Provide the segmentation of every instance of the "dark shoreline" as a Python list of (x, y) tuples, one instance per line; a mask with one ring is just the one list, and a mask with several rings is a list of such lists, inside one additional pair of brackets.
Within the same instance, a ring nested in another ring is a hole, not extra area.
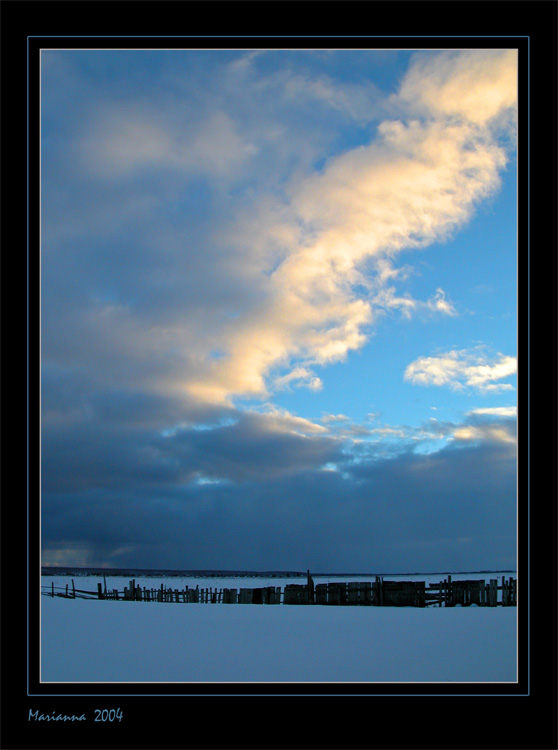
[[(186, 569), (180, 570), (125, 568), (79, 567), (80, 566), (63, 567), (41, 566), (41, 575), (50, 576), (95, 576), (150, 577), (197, 577), (201, 578), (244, 577), (265, 577), (269, 578), (306, 577), (308, 571), (276, 571), (216, 570), (202, 569), (190, 570)], [(358, 573), (334, 572), (312, 572), (312, 576), (321, 577), (343, 576), (347, 577), (394, 576), (412, 576), (455, 575), (489, 573), (495, 574), (508, 573), (515, 573), (515, 570), (492, 570), (483, 569), (474, 571), (445, 571), (392, 573), (380, 572)]]

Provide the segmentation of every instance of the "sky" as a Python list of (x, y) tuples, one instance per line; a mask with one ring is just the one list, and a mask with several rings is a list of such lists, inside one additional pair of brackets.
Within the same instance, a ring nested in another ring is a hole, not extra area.
[(335, 572), (421, 572), (516, 568), (517, 472), (517, 50), (391, 50), (381, 49), (109, 50), (43, 49), (41, 56), (41, 548), (43, 565)]

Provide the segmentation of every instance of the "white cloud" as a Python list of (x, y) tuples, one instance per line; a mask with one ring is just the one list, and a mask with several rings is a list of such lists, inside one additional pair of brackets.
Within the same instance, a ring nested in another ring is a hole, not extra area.
[(434, 313), (439, 313), (450, 316), (456, 316), (457, 312), (453, 304), (446, 299), (445, 293), (442, 289), (438, 288), (433, 296), (425, 302), (413, 298), (408, 294), (402, 296), (398, 296), (395, 288), (390, 286), (382, 289), (374, 296), (373, 300), (375, 306), (386, 310), (399, 309), (403, 316), (410, 319), (414, 315), (421, 312)]
[(341, 414), (326, 414), (322, 416), (321, 421), (325, 423), (340, 422), (344, 422), (349, 421), (349, 417), (345, 415)]
[(320, 378), (316, 376), (313, 372), (303, 367), (297, 367), (287, 374), (275, 378), (274, 383), (275, 388), (280, 390), (286, 388), (288, 388), (291, 383), (298, 387), (305, 387), (311, 390), (316, 391), (321, 390), (323, 384)]
[(515, 375), (517, 368), (517, 362), (515, 357), (500, 354), (490, 357), (485, 354), (482, 348), (478, 347), (472, 350), (453, 350), (436, 356), (419, 358), (406, 367), (404, 378), (414, 384), (444, 386), (457, 390), (465, 388), (472, 388), (482, 393), (495, 392), (514, 389), (510, 383), (498, 383), (492, 382)]
[(428, 300), (426, 304), (430, 310), (439, 312), (451, 316), (458, 315), (452, 303), (447, 300), (444, 291), (440, 288), (438, 288), (434, 297)]
[(508, 406), (506, 407), (497, 407), (479, 408), (475, 409), (467, 414), (474, 415), (485, 415), (505, 417), (512, 417), (517, 415), (517, 406)]
[(405, 429), (386, 426), (383, 427), (370, 429), (370, 434), (378, 435), (384, 437), (397, 437), (404, 438), (408, 437), (408, 433)]

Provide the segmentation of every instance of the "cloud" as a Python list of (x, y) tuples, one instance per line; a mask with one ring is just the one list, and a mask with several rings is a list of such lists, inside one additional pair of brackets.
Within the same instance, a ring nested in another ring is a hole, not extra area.
[(330, 108), (337, 111), (345, 117), (356, 121), (362, 124), (368, 124), (376, 115), (377, 108), (381, 100), (381, 95), (372, 82), (364, 84), (340, 84), (328, 76), (311, 77), (298, 74), (290, 74), (285, 81), (285, 94), (287, 98), (301, 99), (307, 103), (314, 101), (325, 104)]
[(331, 423), (344, 422), (349, 421), (349, 417), (345, 415), (341, 414), (324, 414), (321, 419), (322, 422), (327, 423)]
[(514, 113), (517, 100), (517, 50), (505, 50), (484, 50), (450, 51), (435, 54), (419, 53), (415, 55), (413, 64), (400, 89), (399, 97), (420, 111), (438, 116), (459, 117), (472, 122), (481, 127), (506, 113)]
[(467, 387), (482, 393), (498, 392), (512, 390), (513, 386), (509, 383), (497, 383), (493, 382), (515, 375), (517, 368), (516, 358), (508, 355), (498, 354), (491, 357), (485, 354), (481, 347), (470, 350), (452, 350), (436, 356), (419, 358), (408, 365), (405, 371), (404, 378), (412, 383), (427, 386), (433, 385), (449, 387), (454, 390), (462, 390)]
[(303, 367), (297, 367), (286, 375), (280, 376), (275, 378), (274, 383), (275, 388), (280, 390), (284, 388), (288, 388), (291, 383), (293, 383), (298, 387), (305, 387), (314, 391), (320, 390), (323, 386), (321, 379), (316, 376), (313, 372)]
[(488, 439), (499, 442), (505, 442), (515, 445), (516, 441), (516, 436), (500, 425), (470, 425), (455, 430), (453, 435), (455, 440), (460, 441), (473, 441), (481, 439)]
[(468, 413), (474, 415), (485, 415), (507, 417), (512, 417), (517, 415), (517, 406), (509, 406), (505, 407), (497, 407), (477, 408)]
[(239, 135), (234, 122), (228, 114), (218, 110), (209, 114), (205, 117), (189, 113), (176, 121), (174, 113), (155, 111), (153, 107), (115, 105), (98, 114), (91, 123), (88, 131), (80, 141), (80, 153), (84, 158), (84, 165), (91, 174), (103, 180), (111, 180), (140, 174), (142, 170), (162, 170), (189, 175), (207, 175), (213, 177), (229, 177), (242, 167), (245, 161), (257, 152), (257, 147)]
[(453, 304), (446, 299), (445, 292), (440, 288), (436, 289), (436, 294), (426, 301), (422, 301), (414, 299), (408, 294), (402, 297), (397, 295), (395, 287), (387, 286), (377, 293), (374, 298), (374, 305), (378, 308), (382, 308), (386, 310), (399, 309), (404, 317), (409, 319), (414, 315), (418, 313), (439, 313), (450, 316), (456, 316), (457, 312)]
[[(409, 298), (396, 296), (392, 287), (380, 287), (373, 298), (360, 297), (355, 290), (359, 286), (371, 289), (385, 277), (385, 258), (407, 249), (439, 241), (470, 218), (477, 202), (494, 192), (499, 185), (498, 172), (507, 160), (502, 149), (485, 132), (479, 134), (477, 125), (435, 120), (424, 122), (385, 121), (378, 127), (378, 139), (331, 159), (321, 173), (302, 176), (289, 187), (290, 201), (278, 225), (273, 223), (273, 212), (267, 215), (266, 230), (274, 237), (280, 237), (279, 226), (289, 239), (270, 278), (266, 278), (269, 303), (238, 318), (225, 343), (228, 355), (212, 368), (202, 383), (189, 384), (199, 397), (226, 398), (236, 393), (267, 395), (266, 380), (272, 370), (293, 360), (304, 366), (341, 361), (352, 351), (361, 348), (367, 341), (367, 329), (374, 321), (374, 307), (399, 307), (409, 314), (422, 305)], [(441, 288), (422, 308), (451, 315), (457, 314)], [(364, 263), (378, 259), (379, 276), (364, 274)], [(298, 230), (289, 233), (284, 230), (289, 223)]]
[[(258, 73), (257, 65), (265, 56), (244, 57), (244, 67), (225, 66), (213, 81), (202, 106), (185, 96), (178, 107), (172, 91), (162, 90), (151, 100), (136, 91), (119, 101), (112, 93), (86, 128), (74, 131), (71, 151), (83, 168), (81, 182), (90, 189), (65, 198), (66, 206), (47, 211), (45, 258), (70, 254), (56, 239), (68, 214), (82, 216), (82, 232), (105, 233), (103, 241), (76, 246), (93, 274), (80, 276), (71, 299), (76, 248), (74, 232), (71, 262), (58, 282), (56, 306), (67, 301), (62, 316), (74, 321), (62, 339), (60, 320), (45, 316), (45, 354), (66, 349), (66, 356), (89, 358), (96, 348), (110, 354), (112, 377), (137, 378), (141, 369), (150, 385), (212, 404), (231, 404), (234, 397), (268, 398), (273, 389), (292, 384), (318, 390), (321, 382), (315, 375), (293, 376), (344, 359), (367, 343), (372, 328), (384, 310), (398, 309), (408, 317), (423, 311), (455, 316), (456, 310), (440, 288), (425, 302), (396, 292), (393, 262), (400, 252), (442, 241), (471, 218), (478, 202), (497, 191), (506, 156), (488, 127), (498, 112), (514, 103), (509, 88), (513, 58), (478, 52), (417, 56), (390, 105), (399, 105), (400, 119), (380, 121), (374, 138), (333, 157), (318, 171), (303, 156), (293, 179), (279, 178), (283, 138), (273, 136), (265, 112), (274, 94), (273, 113), (288, 105), (285, 127), (296, 110), (313, 96), (337, 112), (353, 101), (361, 119), (375, 116), (363, 103), (366, 89), (287, 70), (279, 78)], [(473, 107), (458, 104), (479, 97), (486, 115), (466, 118)], [(241, 111), (240, 102), (249, 103), (246, 75), (250, 84), (252, 120)], [(133, 178), (129, 213), (121, 205)], [(57, 179), (47, 158), (46, 173), (49, 185)], [(421, 89), (425, 92), (418, 103), (408, 92)], [(78, 208), (82, 194), (84, 211), (71, 210), (72, 200)], [(456, 106), (462, 119), (447, 118)], [(111, 285), (115, 290), (115, 300), (105, 299)], [(212, 224), (214, 210), (222, 213), (218, 224)], [(467, 75), (477, 53), (474, 76)], [(472, 89), (469, 99), (456, 93)], [(439, 87), (444, 104), (433, 94)], [(307, 143), (318, 127), (312, 124)], [(199, 227), (196, 214), (206, 221)]]
[(458, 315), (452, 303), (447, 300), (445, 293), (441, 288), (438, 288), (435, 295), (425, 304), (430, 310), (439, 312), (451, 316)]
[(216, 480), (239, 482), (258, 480), (267, 480), (273, 477), (297, 473), (340, 458), (339, 445), (328, 437), (323, 427), (301, 418), (275, 410), (265, 413), (247, 412), (240, 414), (236, 423), (217, 427), (212, 430), (180, 430), (169, 439), (163, 451), (180, 463), (181, 474), (185, 481), (191, 481), (199, 476)]
[(167, 488), (185, 486), (200, 479), (236, 482), (252, 481), (314, 469), (341, 458), (342, 444), (322, 425), (269, 405), (260, 411), (221, 410), (193, 415), (169, 398), (165, 403), (160, 399), (128, 394), (116, 394), (92, 400), (88, 412), (79, 420), (63, 422), (49, 418), (43, 426), (42, 487), (45, 492), (134, 491), (149, 487), (156, 495)]
[[(264, 421), (253, 416), (236, 424), (205, 431), (182, 431), (169, 442), (185, 464), (191, 465), (190, 481), (185, 483), (182, 476), (156, 487), (152, 484), (96, 486), (79, 495), (71, 487), (46, 494), (43, 503), (44, 560), (68, 561), (69, 550), (79, 550), (81, 564), (111, 563), (115, 566), (145, 566), (179, 568), (307, 569), (324, 572), (388, 572), (468, 570), (484, 566), (498, 568), (515, 567), (515, 526), (516, 471), (514, 445), (482, 435), (476, 441), (460, 440), (428, 456), (405, 449), (388, 456), (375, 455), (354, 457), (337, 449), (317, 434), (309, 441), (289, 431), (277, 431)], [(220, 482), (198, 483), (195, 478), (207, 477)], [(269, 449), (277, 460), (269, 464)], [(465, 545), (456, 543), (465, 537), (470, 541)]]
[(515, 451), (517, 442), (517, 407), (487, 407), (473, 410), (467, 413), (464, 424), (456, 427), (453, 432), (453, 438), (457, 441), (483, 441), (511, 445)]

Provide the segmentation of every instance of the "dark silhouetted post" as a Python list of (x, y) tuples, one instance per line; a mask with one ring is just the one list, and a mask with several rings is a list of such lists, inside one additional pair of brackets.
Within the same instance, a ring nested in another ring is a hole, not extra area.
[(307, 591), (308, 603), (314, 604), (314, 583), (309, 571), (307, 569)]

